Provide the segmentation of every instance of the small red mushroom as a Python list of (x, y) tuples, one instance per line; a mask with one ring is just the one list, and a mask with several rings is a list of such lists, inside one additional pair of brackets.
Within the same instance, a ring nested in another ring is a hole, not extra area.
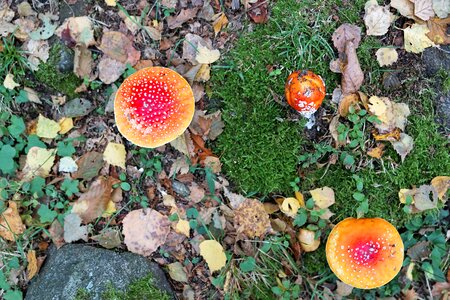
[(320, 106), (325, 96), (325, 84), (322, 78), (311, 71), (305, 70), (298, 70), (290, 74), (287, 79), (285, 86), (285, 96), (289, 105), (304, 116), (308, 118), (314, 114)]
[(117, 91), (114, 103), (114, 110), (116, 123), (119, 131), (123, 136), (131, 142), (141, 147), (154, 148), (165, 144), (175, 139), (179, 136), (186, 130), (193, 118), (195, 107), (194, 95), (190, 86), (186, 80), (176, 72), (170, 69), (162, 67), (150, 67), (142, 69), (125, 79)]
[(326, 258), (331, 269), (341, 281), (356, 288), (365, 289), (370, 289), (379, 287), (384, 285), (390, 281), (397, 275), (401, 268), (404, 256), (404, 246), (401, 238), (398, 232), (394, 226), (385, 220), (380, 218), (365, 218), (361, 219), (347, 218), (336, 225), (331, 232), (328, 238), (326, 246)]

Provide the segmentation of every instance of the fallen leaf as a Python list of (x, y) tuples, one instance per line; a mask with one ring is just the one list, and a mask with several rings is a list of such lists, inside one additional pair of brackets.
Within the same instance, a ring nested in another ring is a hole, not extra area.
[(187, 174), (189, 171), (189, 165), (187, 159), (184, 157), (178, 157), (172, 164), (169, 173), (168, 177), (171, 177), (178, 174), (183, 175), (183, 174)]
[(81, 16), (79, 17), (71, 17), (67, 18), (61, 26), (56, 30), (56, 34), (61, 38), (63, 38), (64, 33), (68, 34), (71, 39), (77, 44), (82, 44), (88, 47), (96, 44), (94, 37), (94, 33), (93, 26), (92, 22), (90, 18), (86, 16)]
[(367, 151), (367, 155), (369, 155), (371, 157), (379, 159), (381, 158), (384, 152), (385, 145), (381, 143), (374, 148), (372, 148)]
[(73, 213), (66, 215), (64, 219), (64, 238), (65, 242), (70, 243), (77, 241), (81, 239), (87, 242), (88, 233), (87, 228), (87, 226), (81, 226), (81, 219), (77, 214)]
[(55, 219), (48, 230), (50, 237), (52, 241), (55, 245), (57, 249), (58, 249), (65, 244), (64, 237), (64, 229), (63, 227), (58, 220), (59, 219)]
[(436, 14), (438, 17), (443, 19), (447, 17), (450, 12), (450, 2), (449, 4), (448, 0), (433, 0), (433, 9)]
[[(422, 211), (436, 208), (438, 203), (438, 194), (436, 190), (431, 186), (429, 185), (423, 185), (416, 189), (414, 196), (414, 206), (420, 211)], [(431, 200), (430, 198), (431, 195)]]
[(72, 213), (75, 213), (81, 217), (82, 223), (87, 224), (93, 221), (97, 218), (101, 216), (106, 209), (111, 197), (113, 190), (112, 186), (114, 182), (113, 178), (108, 178), (101, 176), (94, 181), (86, 192), (81, 195), (77, 201), (73, 204), (72, 209)]
[(213, 173), (220, 173), (221, 171), (221, 166), (222, 166), (219, 158), (214, 156), (207, 156), (203, 162), (205, 167), (205, 168), (209, 168), (211, 169)]
[(74, 126), (72, 118), (68, 118), (64, 117), (58, 121), (58, 123), (60, 127), (59, 134), (63, 135), (70, 131)]
[(41, 62), (47, 62), (49, 55), (50, 46), (47, 40), (32, 40), (30, 39), (25, 42), (22, 46), (22, 47), (26, 52), (28, 55), (28, 60), (30, 64), (30, 68), (35, 71), (38, 70), (39, 66)]
[(408, 196), (410, 196), (412, 197), (412, 201), (411, 204), (415, 203), (414, 202), (414, 198), (415, 190), (407, 189), (400, 189), (400, 191), (398, 193), (400, 203), (405, 204), (406, 204), (406, 200)]
[(190, 225), (189, 221), (181, 219), (177, 222), (175, 229), (176, 232), (184, 235), (189, 238), (190, 236)]
[(105, 56), (103, 56), (97, 66), (99, 74), (99, 78), (102, 82), (106, 84), (110, 84), (114, 82), (120, 78), (120, 77), (126, 69), (126, 64), (124, 63), (109, 57)]
[(198, 203), (202, 201), (204, 199), (205, 195), (205, 190), (196, 183), (194, 182), (193, 181), (190, 187), (189, 186), (190, 192), (189, 198), (195, 203)]
[(270, 223), (269, 216), (265, 210), (263, 204), (259, 201), (255, 199), (246, 199), (235, 209), (234, 224), (238, 234), (241, 233), (250, 238), (259, 237), (263, 236), (270, 228)]
[(92, 71), (93, 64), (93, 60), (91, 51), (87, 48), (87, 46), (83, 44), (80, 44), (75, 46), (74, 53), (74, 72), (78, 77), (82, 79), (87, 78), (89, 79), (90, 76)]
[(29, 3), (24, 1), (25, 2), (21, 2), (17, 7), (18, 12), (21, 17), (25, 17), (37, 15), (38, 14), (34, 11)]
[(64, 117), (68, 117), (72, 118), (81, 117), (86, 115), (90, 113), (94, 108), (92, 102), (86, 99), (82, 98), (75, 98), (64, 105), (62, 109)]
[(361, 38), (361, 28), (355, 25), (345, 23), (338, 27), (335, 31), (332, 36), (333, 43), (336, 49), (341, 53), (345, 52), (347, 42), (352, 41), (354, 48), (358, 48)]
[(221, 244), (214, 240), (205, 240), (199, 244), (200, 254), (204, 259), (208, 265), (211, 273), (212, 273), (221, 269), (226, 265), (226, 256), (223, 248)]
[(175, 262), (173, 263), (167, 265), (167, 266), (169, 274), (170, 277), (174, 280), (178, 282), (188, 282), (188, 280), (186, 272), (184, 269), (183, 265), (179, 262)]
[(268, 19), (269, 19), (268, 6), (268, 2), (265, 0), (257, 0), (247, 9), (247, 14), (254, 23), (259, 24), (267, 23)]
[[(415, 300), (419, 299), (418, 294), (415, 292), (414, 287), (403, 292), (404, 297), (401, 299), (406, 300)], [(412, 263), (411, 265), (413, 265)]]
[(320, 188), (312, 190), (310, 192), (316, 206), (322, 209), (327, 208), (335, 203), (335, 197), (334, 192), (331, 188), (327, 187), (322, 187), (324, 188)]
[(398, 11), (401, 15), (406, 17), (411, 18), (414, 16), (414, 5), (411, 1), (407, 0), (391, 0), (391, 4), (390, 2), (391, 7), (392, 7), (398, 10)]
[(367, 35), (380, 36), (386, 34), (389, 28), (391, 23), (394, 19), (394, 15), (390, 12), (388, 7), (384, 6), (380, 6), (376, 1), (370, 1), (366, 2), (365, 10), (364, 21), (367, 28)]
[(429, 30), (426, 24), (416, 24), (416, 23), (409, 27), (404, 29), (404, 47), (407, 52), (418, 53), (423, 52), (427, 48), (435, 45), (428, 37)]
[(414, 15), (425, 21), (429, 20), (429, 19), (435, 15), (433, 8), (433, 0), (415, 0), (414, 3)]
[(433, 286), (431, 292), (432, 295), (436, 297), (439, 297), (443, 300), (448, 299), (446, 295), (444, 295), (450, 293), (450, 282), (435, 282)]
[(148, 208), (135, 210), (128, 213), (123, 220), (123, 230), (122, 232), (125, 237), (124, 241), (129, 251), (145, 256), (149, 256), (158, 249), (158, 247), (164, 244), (170, 231), (170, 222), (167, 217), (152, 209)]
[(427, 21), (427, 24), (429, 31), (427, 35), (430, 39), (430, 40), (436, 44), (440, 44), (445, 45), (450, 44), (450, 37), (448, 33), (447, 35), (447, 28), (450, 24), (450, 17), (443, 19), (436, 18), (432, 18)]
[(377, 59), (377, 60), (380, 66), (389, 66), (396, 62), (398, 60), (398, 56), (397, 52), (394, 48), (390, 48), (385, 47), (378, 49), (376, 53)]
[(246, 198), (243, 196), (242, 195), (231, 192), (225, 187), (224, 188), (224, 193), (225, 197), (229, 200), (231, 208), (236, 209), (248, 198)]
[(206, 47), (211, 50), (211, 43), (209, 43), (204, 39), (198, 35), (189, 33), (188, 34), (187, 33), (183, 42), (183, 53), (182, 58), (186, 60), (192, 64), (193, 65), (197, 65), (198, 63), (195, 58), (198, 52), (197, 50), (200, 46), (205, 47)]
[(24, 90), (27, 94), (28, 100), (31, 102), (39, 104), (42, 104), (42, 101), (40, 100), (38, 95), (36, 91), (30, 88), (26, 87), (24, 87)]
[(342, 73), (341, 87), (343, 95), (345, 95), (357, 92), (361, 86), (364, 80), (364, 74), (360, 66), (358, 58), (356, 53), (356, 49), (352, 41), (347, 42), (345, 51), (346, 59)]
[(374, 127), (381, 133), (387, 133), (392, 131), (396, 128), (400, 128), (403, 132), (405, 129), (407, 118), (410, 114), (410, 111), (408, 105), (404, 103), (400, 103), (392, 102), (388, 97), (381, 97), (373, 96), (369, 98), (369, 109), (370, 113), (376, 116), (382, 123), (374, 122)]
[(38, 266), (36, 256), (36, 251), (34, 250), (29, 250), (27, 253), (27, 279), (30, 280), (37, 274), (38, 270)]
[(196, 17), (199, 8), (197, 7), (194, 8), (190, 8), (184, 9), (183, 8), (177, 16), (170, 16), (166, 19), (169, 29), (173, 29), (181, 27), (184, 23)]
[(222, 12), (217, 14), (212, 17), (213, 23), (213, 28), (216, 36), (228, 23), (228, 19), (225, 14), (226, 13)]
[(300, 243), (302, 250), (306, 252), (312, 252), (316, 250), (319, 247), (320, 243), (320, 239), (315, 240), (315, 233), (316, 232), (305, 229), (300, 229), (299, 233), (298, 233), (297, 237)]
[(439, 199), (445, 202), (446, 198), (447, 191), (449, 190), (450, 186), (450, 176), (438, 176), (434, 178), (433, 178), (431, 182), (431, 184), (436, 190), (438, 194)]
[(282, 203), (280, 207), (280, 210), (286, 215), (292, 218), (295, 218), (297, 215), (298, 209), (301, 207), (299, 202), (296, 198), (290, 197), (286, 198), (284, 198)]
[(132, 41), (124, 34), (120, 32), (116, 31), (110, 31), (104, 33), (102, 37), (102, 41), (99, 47), (108, 57), (120, 62), (124, 64), (128, 63), (133, 66), (139, 61), (140, 57), (140, 51), (136, 50), (133, 46)]
[(412, 137), (404, 133), (400, 133), (400, 139), (399, 141), (391, 142), (393, 146), (393, 147), (400, 156), (402, 161), (403, 162), (406, 156), (410, 153), (413, 148), (414, 144), (413, 139)]
[(381, 134), (375, 129), (372, 133), (373, 136), (376, 141), (391, 141), (389, 142), (399, 141), (400, 139), (401, 129), (397, 128), (395, 128), (395, 129), (387, 133)]
[(39, 14), (39, 18), (43, 23), (38, 29), (34, 31), (29, 34), (30, 38), (34, 40), (44, 40), (48, 39), (54, 34), (57, 27), (57, 25), (56, 24), (52, 24), (51, 20), (54, 16), (49, 13), (45, 13), (47, 14)]
[(213, 63), (219, 59), (220, 57), (220, 51), (216, 49), (215, 50), (211, 50), (208, 48), (201, 45), (199, 45), (197, 50), (197, 54), (195, 58), (199, 63), (204, 64), (209, 64)]
[(26, 159), (26, 163), (22, 171), (23, 175), (22, 181), (28, 181), (37, 176), (45, 178), (49, 176), (50, 170), (54, 163), (56, 150), (54, 149), (45, 149), (38, 147), (33, 147), (29, 149)]
[(103, 154), (93, 151), (92, 152), (88, 152), (82, 155), (80, 159), (77, 160), (78, 170), (72, 176), (73, 179), (81, 178), (86, 180), (90, 180), (98, 175), (99, 170), (103, 167)]
[(107, 249), (111, 249), (116, 248), (120, 246), (122, 242), (120, 236), (120, 232), (117, 230), (113, 228), (107, 228), (100, 232), (102, 233), (92, 237), (92, 240), (99, 242), (99, 244), (103, 247)]
[(116, 0), (105, 0), (106, 5), (109, 6), (115, 7), (116, 5)]
[(15, 235), (19, 235), (23, 233), (26, 228), (22, 221), (18, 211), (17, 204), (13, 201), (8, 201), (8, 208), (1, 213), (0, 218), (0, 236), (5, 239), (11, 241), (16, 241)]
[(58, 133), (61, 129), (59, 124), (55, 121), (49, 119), (39, 114), (36, 131), (36, 135), (43, 138), (53, 139), (53, 138), (57, 137)]
[(190, 133), (186, 130), (185, 132), (174, 140), (170, 142), (170, 145), (180, 152), (182, 153), (188, 157), (193, 157), (194, 155), (194, 146)]
[(406, 253), (408, 257), (409, 257), (414, 261), (421, 262), (421, 261), (429, 256), (431, 251), (430, 250), (430, 242), (426, 241), (422, 241), (415, 244), (408, 249)]
[(21, 85), (17, 83), (14, 80), (14, 75), (10, 73), (8, 73), (5, 78), (3, 84), (4, 87), (11, 90), (15, 89), (17, 87)]
[(114, 166), (117, 166), (126, 169), (125, 165), (126, 157), (126, 153), (125, 146), (122, 144), (115, 143), (109, 142), (105, 149), (104, 153), (103, 154), (103, 159), (108, 163)]
[(75, 172), (78, 170), (78, 166), (74, 160), (73, 161), (72, 157), (62, 157), (59, 162), (59, 166), (58, 171), (61, 172), (66, 172), (70, 173)]
[(340, 281), (341, 280), (336, 280), (337, 287), (336, 291), (337, 295), (342, 296), (340, 297), (345, 297), (349, 296), (352, 292), (353, 291), (353, 287), (345, 283)]
[(199, 69), (195, 76), (193, 81), (198, 82), (206, 82), (210, 80), (210, 71), (211, 69), (209, 65), (207, 64), (201, 64)]

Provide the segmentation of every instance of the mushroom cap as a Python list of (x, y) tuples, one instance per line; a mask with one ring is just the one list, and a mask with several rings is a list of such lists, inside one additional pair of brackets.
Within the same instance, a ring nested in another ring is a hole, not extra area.
[(347, 218), (336, 225), (331, 232), (328, 238), (326, 246), (326, 255), (329, 266), (339, 279), (345, 283), (354, 287), (362, 289), (370, 289), (379, 287), (384, 285), (393, 279), (400, 270), (403, 262), (404, 254), (404, 246), (401, 238), (398, 232), (394, 226), (385, 220), (380, 218), (365, 218), (361, 219)]
[(180, 75), (176, 72), (170, 69), (162, 67), (148, 67), (140, 70), (125, 79), (119, 88), (115, 97), (114, 106), (115, 120), (119, 131), (126, 139), (135, 144), (142, 147), (153, 148), (163, 145), (175, 139), (179, 136), (186, 130), (193, 118), (195, 107), (195, 102), (192, 90), (188, 82)]
[(298, 70), (290, 74), (287, 79), (285, 86), (285, 96), (289, 105), (296, 110), (305, 116), (309, 116), (316, 112), (325, 97), (325, 84), (321, 76), (315, 74), (311, 71), (305, 70)]

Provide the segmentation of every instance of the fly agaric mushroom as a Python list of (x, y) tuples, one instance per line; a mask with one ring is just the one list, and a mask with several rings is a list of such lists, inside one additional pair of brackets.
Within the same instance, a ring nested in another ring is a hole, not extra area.
[(320, 106), (325, 96), (325, 84), (322, 78), (310, 71), (306, 70), (301, 71), (295, 71), (288, 76), (285, 86), (285, 96), (289, 105), (294, 109), (304, 116), (308, 118), (314, 114)]
[(170, 69), (162, 67), (150, 67), (142, 69), (125, 79), (117, 91), (114, 103), (114, 110), (116, 123), (119, 131), (123, 136), (131, 142), (141, 147), (154, 148), (165, 144), (175, 139), (183, 133), (189, 125), (194, 115), (195, 105), (194, 95), (190, 86), (186, 80), (176, 72)]
[(328, 263), (331, 269), (341, 281), (356, 288), (365, 289), (370, 289), (379, 287), (384, 285), (393, 279), (400, 270), (403, 262), (404, 254), (404, 248), (402, 240), (398, 232), (394, 226), (385, 220), (380, 218), (365, 218), (361, 219), (347, 218), (336, 225), (331, 232), (328, 238), (326, 246), (326, 255)]

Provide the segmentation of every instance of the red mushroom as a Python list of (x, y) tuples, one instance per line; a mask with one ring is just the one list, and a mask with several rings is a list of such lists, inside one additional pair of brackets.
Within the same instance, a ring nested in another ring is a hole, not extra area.
[(341, 281), (356, 288), (365, 289), (370, 289), (379, 287), (384, 285), (393, 279), (400, 270), (403, 262), (404, 254), (404, 248), (402, 240), (399, 234), (394, 226), (385, 220), (380, 218), (369, 218), (363, 219), (347, 218), (336, 225), (331, 232), (328, 238), (326, 246), (326, 255), (328, 263), (331, 269)]
[(116, 94), (114, 105), (115, 120), (119, 131), (123, 136), (131, 142), (141, 147), (154, 148), (165, 144), (175, 139), (183, 133), (189, 125), (194, 115), (195, 105), (194, 95), (190, 86), (186, 80), (176, 72), (170, 69), (162, 67), (152, 67), (142, 69), (125, 79)]
[(308, 70), (296, 71), (290, 74), (285, 85), (285, 96), (289, 105), (304, 116), (309, 117), (317, 111), (321, 104), (325, 96), (325, 83), (321, 77)]

